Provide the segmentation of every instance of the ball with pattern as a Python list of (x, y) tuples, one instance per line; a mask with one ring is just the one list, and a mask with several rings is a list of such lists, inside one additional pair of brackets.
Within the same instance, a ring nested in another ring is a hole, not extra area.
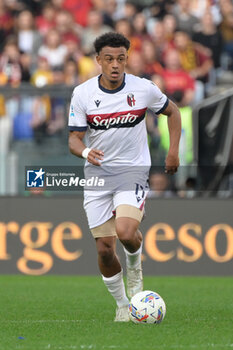
[(162, 297), (157, 293), (152, 291), (147, 290), (138, 293), (132, 297), (129, 306), (129, 310), (130, 318), (134, 323), (149, 324), (157, 324), (161, 323), (165, 316), (166, 312), (166, 306), (164, 301)]

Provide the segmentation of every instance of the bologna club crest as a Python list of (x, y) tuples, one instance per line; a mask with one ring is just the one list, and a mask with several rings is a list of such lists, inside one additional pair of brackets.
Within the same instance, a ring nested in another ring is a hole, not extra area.
[(131, 93), (130, 92), (127, 96), (127, 101), (130, 107), (131, 105), (131, 107), (136, 105), (135, 104), (136, 101), (133, 94)]

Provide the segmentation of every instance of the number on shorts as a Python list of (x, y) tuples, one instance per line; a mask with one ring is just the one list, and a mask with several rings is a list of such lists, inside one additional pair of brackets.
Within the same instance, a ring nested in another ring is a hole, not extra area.
[(144, 187), (142, 185), (138, 184), (136, 184), (135, 194), (136, 196), (137, 202), (139, 202), (144, 199), (145, 195)]

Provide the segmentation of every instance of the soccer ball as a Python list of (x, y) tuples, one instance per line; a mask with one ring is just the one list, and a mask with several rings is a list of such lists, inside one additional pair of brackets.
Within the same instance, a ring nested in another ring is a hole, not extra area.
[(166, 306), (164, 301), (161, 296), (157, 293), (152, 291), (147, 290), (138, 293), (132, 297), (129, 306), (129, 312), (130, 318), (134, 323), (153, 324), (157, 324), (161, 323), (165, 316), (166, 312)]

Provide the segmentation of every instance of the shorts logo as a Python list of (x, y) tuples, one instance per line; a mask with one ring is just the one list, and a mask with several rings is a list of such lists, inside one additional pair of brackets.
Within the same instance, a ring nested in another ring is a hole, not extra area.
[(36, 171), (37, 170), (27, 170), (27, 187), (31, 188), (32, 187), (44, 187), (44, 176), (45, 172), (41, 167), (40, 170)]
[(131, 105), (131, 107), (136, 105), (135, 104), (136, 101), (133, 94), (131, 93), (130, 92), (127, 96), (127, 101), (130, 107)]
[(141, 200), (143, 200), (145, 196), (145, 192), (144, 187), (138, 184), (136, 184), (136, 186), (135, 193), (138, 204)]

